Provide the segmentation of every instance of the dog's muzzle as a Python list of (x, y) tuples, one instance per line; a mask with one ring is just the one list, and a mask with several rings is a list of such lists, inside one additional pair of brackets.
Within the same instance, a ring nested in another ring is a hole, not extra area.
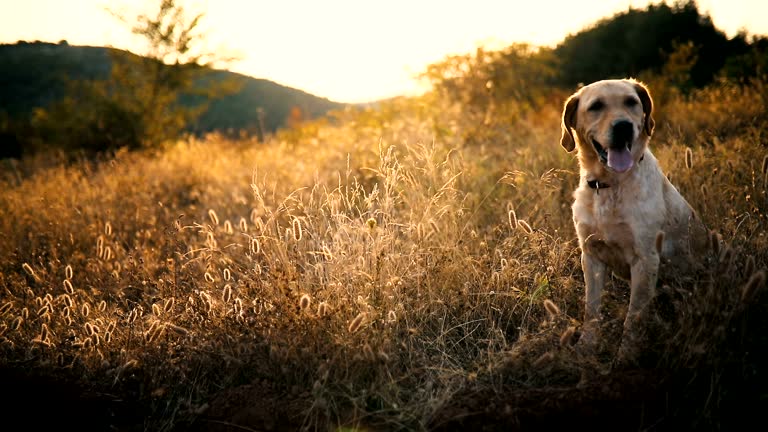
[(623, 120), (615, 122), (611, 130), (611, 140), (610, 144), (607, 148), (595, 139), (591, 138), (592, 144), (601, 162), (613, 171), (620, 173), (628, 171), (634, 164), (633, 158), (631, 153), (632, 143), (634, 139), (634, 128), (631, 122)]

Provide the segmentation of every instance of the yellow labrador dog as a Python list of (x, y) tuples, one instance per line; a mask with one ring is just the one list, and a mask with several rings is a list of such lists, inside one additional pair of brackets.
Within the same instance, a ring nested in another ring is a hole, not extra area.
[(708, 244), (708, 231), (687, 202), (665, 176), (648, 146), (654, 127), (652, 98), (645, 85), (632, 79), (599, 81), (581, 88), (566, 101), (563, 112), (561, 145), (569, 152), (577, 149), (580, 168), (580, 184), (574, 194), (573, 219), (582, 253), (581, 260), (586, 286), (585, 316), (580, 345), (593, 346), (596, 342), (601, 299), (607, 270), (630, 281), (630, 298), (618, 360), (628, 360), (634, 357), (636, 347), (633, 343), (638, 317), (654, 295), (658, 274), (674, 275), (678, 271), (690, 270), (695, 258)]

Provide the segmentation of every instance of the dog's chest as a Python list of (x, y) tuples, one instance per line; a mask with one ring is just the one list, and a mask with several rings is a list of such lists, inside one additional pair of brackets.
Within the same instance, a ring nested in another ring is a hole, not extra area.
[(657, 224), (659, 203), (654, 202), (653, 196), (635, 188), (627, 188), (615, 187), (615, 188), (599, 190), (583, 189), (574, 204), (574, 217), (582, 239), (591, 235), (614, 248), (624, 251), (624, 255), (628, 256), (635, 251), (643, 236), (644, 227)]
[(627, 201), (626, 197), (616, 193), (607, 193), (603, 190), (601, 194), (595, 194), (592, 208), (593, 212), (595, 233), (604, 241), (609, 244), (615, 244), (623, 249), (631, 246), (634, 241), (634, 234), (632, 228), (635, 221), (635, 215), (627, 205), (631, 203), (633, 208), (635, 204)]

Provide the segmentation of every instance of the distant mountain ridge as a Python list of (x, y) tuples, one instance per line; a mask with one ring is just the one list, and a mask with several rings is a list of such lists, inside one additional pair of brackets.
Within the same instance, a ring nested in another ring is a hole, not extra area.
[[(18, 42), (14, 44), (0, 44), (0, 114), (13, 119), (28, 117), (36, 107), (44, 107), (64, 96), (67, 80), (98, 79), (108, 79), (111, 63), (110, 51), (116, 48), (84, 46), (72, 46), (63, 41), (57, 44), (45, 42)], [(207, 110), (190, 127), (190, 131), (201, 132), (217, 130), (227, 131), (240, 130), (255, 131), (259, 126), (259, 117), (262, 112), (265, 132), (272, 132), (284, 126), (292, 111), (298, 106), (304, 118), (316, 118), (336, 109), (344, 108), (345, 104), (318, 97), (298, 89), (287, 87), (265, 79), (260, 79), (224, 70), (214, 70), (213, 79), (230, 79), (242, 85), (237, 93), (213, 100)]]

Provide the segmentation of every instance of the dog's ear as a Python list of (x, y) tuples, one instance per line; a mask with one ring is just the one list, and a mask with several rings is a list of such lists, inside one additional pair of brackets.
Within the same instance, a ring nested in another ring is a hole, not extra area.
[(561, 124), (562, 129), (561, 142), (562, 147), (569, 152), (573, 151), (575, 148), (575, 139), (573, 133), (577, 117), (576, 115), (579, 101), (578, 96), (575, 94), (568, 98), (564, 106)]
[(649, 138), (652, 134), (655, 126), (655, 122), (652, 116), (653, 108), (653, 102), (649, 91), (646, 86), (641, 83), (636, 81), (634, 84), (636, 91), (641, 101), (644, 113), (644, 130)]

